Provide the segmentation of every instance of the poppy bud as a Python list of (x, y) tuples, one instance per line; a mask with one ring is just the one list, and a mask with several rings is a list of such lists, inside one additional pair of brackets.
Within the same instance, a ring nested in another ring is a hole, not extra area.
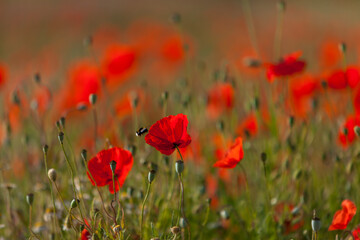
[(132, 93), (131, 102), (131, 106), (134, 110), (138, 105), (139, 101), (139, 97), (137, 93), (135, 92)]
[(94, 94), (90, 94), (89, 97), (89, 102), (93, 105), (95, 105), (97, 100), (97, 95), (93, 93)]
[(58, 137), (60, 144), (63, 144), (64, 137), (64, 133), (63, 132), (59, 132)]
[(161, 94), (161, 98), (163, 102), (166, 102), (169, 96), (169, 93), (166, 91), (165, 91)]
[(78, 199), (74, 199), (71, 201), (70, 208), (72, 209), (76, 208), (80, 202), (80, 200)]
[(29, 206), (32, 206), (34, 199), (34, 194), (32, 193), (30, 193), (26, 195), (26, 200)]
[(43, 147), (43, 151), (44, 155), (47, 155), (48, 149), (49, 148), (48, 145), (45, 144)]
[(52, 168), (48, 170), (48, 175), (49, 179), (53, 182), (55, 182), (57, 177), (57, 174), (55, 169)]
[(65, 120), (66, 122), (65, 117), (61, 117), (59, 120), (60, 124), (63, 129), (65, 128)]
[(248, 57), (247, 57), (243, 59), (243, 64), (247, 67), (253, 68), (257, 68), (261, 66), (262, 63), (261, 62), (259, 59)]
[(91, 35), (88, 36), (84, 38), (84, 42), (83, 42), (85, 47), (91, 46), (93, 42), (93, 39)]
[(277, 6), (280, 11), (284, 11), (286, 7), (286, 5), (285, 1), (281, 0), (279, 2), (278, 0)]
[(216, 125), (217, 128), (221, 133), (224, 129), (224, 122), (221, 120), (217, 122)]
[(20, 99), (17, 91), (14, 91), (12, 95), (12, 102), (17, 105), (20, 105)]
[(321, 86), (325, 89), (326, 89), (328, 85), (326, 80), (322, 80), (324, 81), (321, 81)]
[(267, 159), (267, 154), (264, 152), (262, 152), (261, 155), (261, 159), (263, 163), (265, 163)]
[(136, 146), (132, 145), (128, 147), (128, 149), (131, 153), (134, 157), (136, 153)]
[(187, 226), (187, 222), (186, 221), (182, 216), (179, 220), (179, 225), (181, 228), (185, 228)]
[(156, 173), (156, 171), (155, 170), (151, 170), (148, 174), (148, 182), (151, 183), (152, 183), (153, 179), (154, 180)]
[(113, 173), (115, 172), (117, 163), (116, 161), (112, 160), (110, 163), (110, 167)]
[(339, 48), (340, 52), (344, 54), (344, 52), (345, 54), (347, 50), (347, 46), (346, 43), (342, 42), (339, 44)]
[(260, 106), (260, 102), (259, 97), (255, 97), (253, 100), (253, 108), (256, 110), (258, 110)]
[(85, 111), (87, 108), (86, 104), (82, 103), (79, 103), (76, 107), (77, 110), (80, 111)]
[(290, 116), (289, 119), (289, 124), (290, 128), (292, 128), (294, 124), (295, 120), (294, 116)]
[(181, 21), (181, 15), (178, 13), (173, 13), (171, 17), (172, 22), (175, 24), (179, 24)]
[(177, 235), (179, 232), (180, 234), (180, 228), (178, 226), (174, 226), (170, 228), (170, 229), (172, 233), (172, 234)]
[(87, 159), (87, 150), (86, 149), (82, 149), (81, 154), (80, 154), (84, 161), (88, 160)]
[(178, 174), (181, 174), (183, 172), (184, 168), (184, 162), (180, 160), (176, 161), (175, 165), (175, 169)]
[(207, 198), (206, 200), (207, 204), (209, 204), (210, 206), (212, 199), (211, 198)]
[(359, 126), (355, 126), (354, 129), (355, 134), (359, 137), (360, 137), (360, 127)]
[(40, 72), (39, 74), (38, 72), (34, 74), (34, 79), (35, 83), (39, 84), (40, 82), (41, 84), (41, 77)]
[(321, 223), (320, 218), (316, 217), (316, 212), (314, 209), (313, 213), (313, 217), (311, 222), (312, 230), (316, 232), (320, 230), (321, 226)]
[(227, 220), (231, 217), (230, 216), (228, 212), (229, 211), (223, 210), (221, 210), (220, 215), (222, 219)]
[(346, 137), (348, 134), (348, 130), (345, 126), (343, 129), (343, 132)]
[(57, 120), (55, 124), (57, 128), (60, 132), (60, 122), (58, 121)]

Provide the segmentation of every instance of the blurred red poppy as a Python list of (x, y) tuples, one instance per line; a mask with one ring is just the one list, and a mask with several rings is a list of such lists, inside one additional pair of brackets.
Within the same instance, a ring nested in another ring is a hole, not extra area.
[(0, 88), (1, 90), (2, 86), (4, 86), (6, 81), (7, 73), (6, 69), (4, 65), (0, 64)]
[(108, 47), (105, 52), (102, 62), (102, 70), (108, 84), (112, 87), (116, 86), (125, 80), (130, 74), (134, 69), (136, 58), (136, 54), (135, 49), (129, 46), (117, 44), (115, 44)]
[(280, 62), (274, 64), (272, 63), (265, 63), (264, 65), (267, 69), (267, 70), (266, 74), (269, 82), (273, 82), (275, 78), (280, 77), (290, 76), (303, 71), (304, 70), (306, 66), (306, 62), (302, 60), (299, 60), (300, 56), (302, 55), (302, 51), (298, 51), (285, 56), (284, 57)]
[(258, 130), (258, 125), (257, 120), (255, 114), (252, 113), (247, 116), (243, 120), (237, 128), (237, 134), (241, 136), (244, 136), (244, 134), (248, 136), (254, 136), (257, 134)]
[(284, 232), (285, 234), (289, 234), (292, 232), (296, 231), (304, 225), (304, 222), (302, 218), (301, 214), (297, 214), (293, 212), (296, 207), (296, 206), (292, 205), (294, 204), (281, 202), (276, 205), (275, 204), (274, 211), (275, 211), (274, 220), (277, 222), (279, 222), (281, 218), (283, 221), (284, 228)]
[(91, 235), (89, 231), (88, 231), (85, 227), (81, 233), (81, 240), (90, 240), (91, 239)]
[(353, 237), (354, 235), (354, 240), (360, 240), (360, 226), (357, 227), (357, 228), (352, 231)]
[(154, 147), (163, 154), (168, 155), (172, 154), (177, 147), (181, 148), (185, 148), (187, 146), (191, 143), (191, 138), (187, 131), (188, 122), (187, 115), (179, 114), (175, 116), (171, 115), (167, 117), (161, 119), (154, 124), (150, 127), (149, 132), (145, 137), (146, 143)]
[(208, 97), (207, 108), (207, 112), (210, 118), (214, 119), (218, 117), (224, 110), (228, 110), (227, 111), (232, 109), (234, 104), (234, 90), (231, 84), (229, 83), (219, 83), (215, 85), (209, 90)]
[(75, 108), (79, 103), (89, 104), (89, 95), (93, 93), (98, 93), (100, 89), (101, 74), (97, 66), (88, 61), (84, 60), (77, 63), (70, 68), (69, 73), (69, 77), (63, 89), (62, 96), (58, 98), (61, 102), (60, 101), (61, 110), (67, 110), (71, 108)]
[(91, 178), (89, 173), (87, 173), (88, 176), (93, 185), (97, 184), (97, 186), (104, 186), (109, 185), (109, 190), (112, 194), (114, 193), (112, 176), (112, 172), (110, 166), (111, 161), (116, 161), (115, 178), (115, 191), (118, 191), (125, 181), (126, 178), (132, 167), (133, 163), (133, 158), (132, 153), (128, 151), (118, 147), (112, 148), (100, 151), (96, 156), (89, 160), (88, 164), (88, 168), (95, 182)]
[(356, 126), (360, 126), (360, 116), (349, 116), (344, 124), (339, 130), (338, 137), (339, 141), (343, 147), (347, 147), (349, 144), (353, 143), (356, 137), (354, 130), (355, 125)]
[(243, 149), (242, 138), (240, 137), (238, 137), (230, 148), (226, 153), (224, 157), (220, 160), (216, 162), (213, 166), (215, 167), (226, 168), (234, 168), (243, 158), (244, 154)]
[(332, 73), (327, 79), (327, 83), (329, 88), (338, 90), (343, 89), (344, 89), (348, 86), (352, 88), (356, 87), (360, 81), (360, 75), (359, 70), (355, 67), (348, 67), (345, 71), (343, 70), (338, 70)]
[(346, 229), (348, 224), (356, 213), (356, 209), (357, 210), (355, 205), (352, 201), (348, 200), (344, 200), (341, 205), (342, 206), (342, 210), (338, 210), (335, 214), (333, 218), (332, 223), (329, 228), (328, 230), (330, 231), (335, 230), (341, 230)]

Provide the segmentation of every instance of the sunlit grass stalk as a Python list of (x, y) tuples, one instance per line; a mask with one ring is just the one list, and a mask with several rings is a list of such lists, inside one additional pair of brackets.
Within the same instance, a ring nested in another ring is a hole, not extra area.
[[(188, 230), (188, 239), (191, 239), (191, 234), (189, 221), (187, 220), (185, 212), (185, 201), (184, 190), (184, 186), (182, 178), (182, 174), (180, 173), (183, 171), (179, 171), (177, 170), (180, 187), (181, 200), (181, 204), (179, 204), (180, 206), (181, 214), (185, 221), (186, 221), (186, 225)], [(176, 146), (177, 151), (179, 154), (182, 162), (183, 162), (183, 158), (179, 148)], [(180, 219), (179, 217), (178, 224), (179, 226), (179, 221)]]
[(276, 24), (276, 28), (274, 46), (274, 56), (276, 61), (280, 58), (281, 54), (282, 37), (283, 27), (283, 21), (285, 9), (285, 3), (281, 0), (280, 0), (277, 4), (278, 11)]
[[(67, 154), (64, 147), (63, 141), (60, 141), (61, 147), (65, 157), (66, 161), (68, 165), (71, 176), (72, 183), (72, 187), (75, 200), (76, 198), (77, 200), (77, 195), (76, 188), (74, 180), (74, 171)], [(81, 205), (79, 205), (79, 211), (82, 219), (85, 224), (85, 219), (82, 212), (81, 207)]]
[[(43, 153), (45, 169), (45, 173), (47, 177), (49, 184), (51, 196), (53, 208), (54, 213), (53, 222), (53, 226), (55, 233), (56, 231), (56, 225), (57, 227), (56, 220), (56, 209), (55, 198), (53, 189), (52, 182), (48, 175), (47, 157), (47, 145), (45, 145), (43, 151), (44, 149)], [(62, 233), (61, 228), (60, 230), (61, 238), (64, 239), (64, 237)]]
[(148, 185), (145, 197), (143, 201), (141, 211), (140, 228), (140, 239), (144, 239), (142, 238), (143, 236), (143, 221), (144, 211), (145, 205), (149, 195), (151, 187), (151, 182), (149, 182)]

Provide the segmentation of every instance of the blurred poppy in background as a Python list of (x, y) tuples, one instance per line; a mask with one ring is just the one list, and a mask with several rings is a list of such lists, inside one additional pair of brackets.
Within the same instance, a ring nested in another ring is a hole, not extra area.
[(357, 209), (355, 205), (352, 201), (348, 200), (344, 200), (341, 205), (342, 206), (342, 210), (338, 210), (335, 214), (333, 218), (332, 222), (328, 230), (330, 231), (335, 230), (342, 230), (347, 228), (347, 226), (352, 219), (355, 214)]
[(225, 154), (225, 155), (222, 159), (218, 161), (213, 165), (214, 167), (227, 168), (233, 168), (243, 159), (244, 153), (243, 148), (242, 139), (243, 138), (239, 137), (235, 139), (235, 141), (230, 148)]

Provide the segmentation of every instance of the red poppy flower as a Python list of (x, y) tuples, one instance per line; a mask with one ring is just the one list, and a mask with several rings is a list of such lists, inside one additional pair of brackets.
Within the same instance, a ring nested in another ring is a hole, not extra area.
[(168, 155), (172, 154), (176, 148), (176, 147), (183, 148), (187, 147), (191, 142), (191, 138), (187, 131), (188, 122), (187, 115), (179, 114), (175, 116), (171, 115), (167, 117), (161, 119), (154, 124), (150, 127), (149, 132), (145, 137), (146, 143), (154, 147), (163, 154)]
[(290, 76), (303, 71), (306, 65), (306, 62), (302, 60), (298, 60), (301, 55), (301, 51), (298, 51), (285, 56), (280, 62), (274, 64), (270, 63), (266, 63), (264, 64), (267, 68), (267, 72), (266, 74), (269, 82), (273, 82), (275, 78), (280, 77)]
[(360, 226), (357, 227), (357, 228), (352, 231), (352, 235), (354, 236), (354, 240), (360, 240)]
[(341, 230), (346, 229), (346, 228), (348, 224), (356, 213), (356, 207), (354, 203), (352, 201), (348, 200), (344, 200), (341, 205), (342, 206), (342, 210), (338, 210), (335, 214), (333, 218), (332, 223), (330, 226), (328, 230), (330, 231), (335, 230)]
[(214, 167), (227, 168), (234, 168), (243, 158), (244, 154), (243, 149), (242, 139), (241, 137), (237, 137), (234, 143), (226, 153), (223, 159), (222, 159), (218, 161), (213, 165)]
[(353, 143), (356, 137), (355, 135), (354, 128), (356, 126), (360, 126), (360, 116), (349, 116), (343, 126), (339, 129), (338, 138), (340, 142), (343, 147), (347, 147), (349, 144)]
[(174, 35), (164, 40), (161, 50), (161, 53), (164, 58), (165, 59), (170, 62), (176, 62), (180, 61), (184, 58), (184, 54), (183, 43), (179, 35)]
[(76, 107), (80, 103), (89, 104), (89, 95), (93, 93), (98, 93), (100, 89), (101, 74), (97, 66), (93, 64), (88, 61), (81, 61), (70, 68), (68, 80), (63, 89), (62, 96), (57, 98), (61, 100), (60, 104), (61, 106), (61, 110), (67, 110)]
[(248, 136), (254, 136), (257, 134), (258, 130), (258, 125), (257, 120), (255, 114), (251, 113), (253, 114), (248, 115), (237, 128), (237, 134), (241, 136), (245, 135), (243, 134), (248, 134)]
[(125, 181), (126, 178), (132, 167), (133, 163), (133, 159), (132, 154), (128, 151), (118, 147), (112, 148), (100, 151), (99, 153), (88, 162), (88, 168), (95, 182), (91, 178), (89, 173), (87, 173), (89, 178), (93, 185), (97, 184), (97, 186), (104, 186), (109, 185), (109, 189), (111, 193), (114, 193), (112, 176), (112, 172), (110, 166), (111, 161), (116, 161), (115, 178), (115, 191), (118, 191)]
[(5, 84), (6, 80), (6, 70), (5, 66), (4, 66), (0, 64), (0, 88)]
[(213, 119), (218, 117), (224, 110), (231, 110), (234, 104), (234, 90), (231, 84), (227, 83), (218, 83), (210, 89), (208, 95), (207, 110), (209, 117)]
[(356, 87), (360, 81), (360, 75), (359, 70), (355, 67), (349, 67), (345, 70), (347, 71), (342, 70), (338, 70), (332, 73), (327, 79), (328, 87), (332, 89), (341, 90), (339, 89), (344, 89), (348, 86), (352, 88)]
[(81, 234), (81, 240), (90, 240), (91, 239), (91, 235), (89, 231), (85, 228), (84, 228)]
[(118, 45), (112, 45), (108, 47), (105, 53), (102, 63), (102, 69), (108, 83), (113, 86), (124, 81), (129, 75), (133, 70), (136, 59), (136, 54), (135, 50), (131, 47), (117, 44)]

